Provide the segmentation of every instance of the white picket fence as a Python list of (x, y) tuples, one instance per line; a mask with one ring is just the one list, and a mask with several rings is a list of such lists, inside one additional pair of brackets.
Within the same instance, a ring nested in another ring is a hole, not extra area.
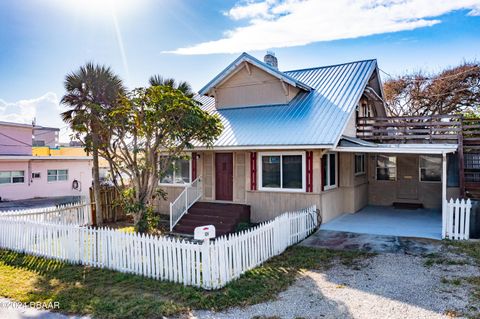
[(91, 215), (91, 205), (84, 201), (73, 203), (57, 206), (22, 210), (0, 211), (0, 218), (5, 219), (10, 219), (30, 221), (39, 223), (58, 224), (69, 225), (86, 226), (92, 224)]
[(270, 221), (262, 223), (256, 227), (242, 232), (221, 237), (212, 242), (197, 243), (179, 239), (130, 233), (104, 228), (95, 229), (70, 225), (46, 224), (24, 220), (0, 217), (0, 247), (24, 253), (85, 265), (111, 269), (123, 272), (210, 289), (218, 289), (274, 256), (279, 255), (289, 246), (301, 241), (314, 231), (317, 225), (316, 206), (301, 211), (285, 213)]
[(469, 240), (470, 222), (470, 216), (471, 212), (472, 204), (470, 199), (464, 200), (465, 199), (460, 200), (458, 199), (456, 200), (450, 199), (450, 202), (444, 203), (446, 211), (443, 215), (442, 236), (443, 239), (463, 240)]

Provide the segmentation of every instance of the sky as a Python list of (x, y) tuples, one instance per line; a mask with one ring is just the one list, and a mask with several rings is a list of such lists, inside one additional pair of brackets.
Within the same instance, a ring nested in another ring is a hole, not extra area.
[(63, 83), (65, 76), (89, 61), (110, 66), (124, 81), (128, 88), (146, 86), (150, 76), (156, 74), (188, 81), (197, 91), (244, 51), (262, 59), (268, 49), (278, 57), (280, 70), (298, 69), (373, 58), (377, 58), (383, 79), (413, 71), (439, 72), (442, 68), (456, 65), (464, 61), (480, 60), (480, 0), (213, 0), (0, 0), (0, 120), (29, 123), (35, 118), (39, 125), (61, 127), (61, 140), (68, 140), (69, 134), (59, 115), (65, 108), (59, 102), (64, 93)]

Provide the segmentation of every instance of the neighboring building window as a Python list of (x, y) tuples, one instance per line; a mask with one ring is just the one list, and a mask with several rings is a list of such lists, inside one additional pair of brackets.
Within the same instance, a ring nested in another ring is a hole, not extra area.
[(442, 158), (438, 156), (420, 156), (419, 167), (420, 165), (420, 180), (430, 182), (437, 182), (441, 181), (442, 169)]
[(305, 164), (305, 153), (289, 153), (259, 153), (260, 158), (259, 162), (261, 166), (259, 170), (260, 174), (260, 190), (280, 190), (301, 191), (305, 191)]
[(376, 166), (376, 179), (378, 180), (395, 181), (396, 179), (396, 156), (384, 155), (377, 155)]
[(60, 170), (48, 170), (47, 173), (47, 181), (51, 182), (54, 181), (64, 181), (68, 180), (68, 170), (64, 169)]
[(35, 172), (33, 173), (32, 174), (32, 179), (37, 179), (41, 177), (41, 174), (39, 172)]
[(0, 184), (11, 184), (24, 183), (24, 171), (1, 171), (0, 174)]
[(355, 154), (355, 175), (360, 175), (365, 174), (365, 158), (366, 158), (365, 154)]
[(324, 177), (324, 190), (332, 189), (337, 187), (337, 154), (335, 153), (328, 153), (323, 156), (322, 164), (323, 162), (323, 168), (322, 173)]
[(165, 174), (159, 183), (166, 184), (186, 184), (190, 183), (191, 179), (191, 163), (189, 159), (175, 159), (170, 165)]
[(33, 144), (32, 146), (37, 147), (44, 147), (45, 145), (45, 141), (43, 140), (35, 140), (34, 139)]

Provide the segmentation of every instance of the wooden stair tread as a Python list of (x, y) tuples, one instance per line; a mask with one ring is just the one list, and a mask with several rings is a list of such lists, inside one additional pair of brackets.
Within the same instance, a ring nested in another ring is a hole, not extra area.
[(174, 228), (174, 232), (179, 233), (192, 235), (196, 227), (207, 225), (214, 225), (216, 229), (216, 237), (221, 236), (235, 231), (239, 222), (250, 222), (250, 206), (241, 204), (230, 203), (200, 202), (196, 202), (180, 220)]

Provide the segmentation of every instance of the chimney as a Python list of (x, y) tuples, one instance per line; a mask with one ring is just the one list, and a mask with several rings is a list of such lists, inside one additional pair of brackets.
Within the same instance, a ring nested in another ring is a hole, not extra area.
[(270, 51), (267, 51), (266, 55), (264, 57), (264, 62), (273, 68), (278, 70), (278, 61), (276, 57), (275, 58), (275, 53)]

